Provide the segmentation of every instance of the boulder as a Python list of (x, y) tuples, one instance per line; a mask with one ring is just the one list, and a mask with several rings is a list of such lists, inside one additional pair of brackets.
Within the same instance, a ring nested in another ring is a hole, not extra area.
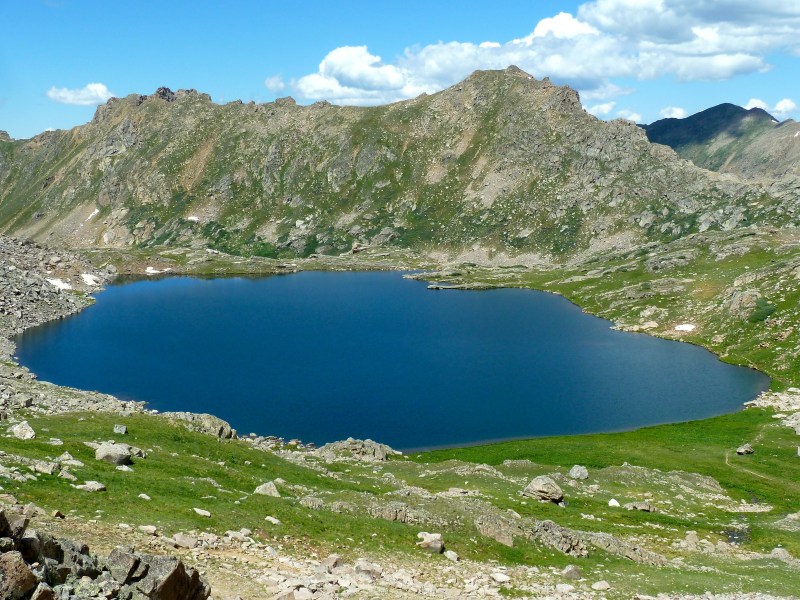
[(113, 432), (116, 434), (121, 435), (125, 435), (128, 433), (127, 426), (122, 424), (115, 424), (113, 428)]
[(37, 587), (37, 578), (23, 558), (22, 554), (17, 551), (11, 551), (0, 555), (0, 598), (7, 600), (15, 600), (24, 598), (33, 590)]
[(575, 465), (569, 470), (568, 476), (572, 479), (579, 480), (583, 480), (587, 479), (589, 475), (587, 468), (581, 465)]
[(132, 457), (129, 447), (123, 444), (115, 444), (103, 443), (96, 449), (95, 458), (98, 460), (104, 461), (116, 465), (127, 465), (132, 463)]
[(280, 497), (280, 494), (274, 482), (270, 481), (260, 485), (254, 490), (254, 494), (275, 497)]
[(382, 574), (382, 568), (378, 565), (370, 562), (365, 559), (361, 558), (354, 563), (354, 570), (356, 574), (361, 576), (370, 580), (376, 580), (380, 578)]
[(86, 481), (83, 485), (75, 485), (75, 488), (78, 489), (89, 492), (98, 492), (106, 490), (106, 486), (100, 482), (94, 481)]
[(736, 453), (739, 455), (747, 455), (755, 453), (753, 447), (748, 443), (746, 443), (737, 448)]
[(215, 416), (208, 414), (201, 414), (186, 412), (164, 412), (161, 416), (173, 421), (182, 421), (187, 428), (196, 431), (213, 435), (222, 439), (237, 439), (237, 434), (236, 430), (231, 428), (230, 424), (223, 420)]
[(444, 546), (442, 534), (438, 533), (419, 532), (417, 536), (420, 540), (417, 544), (419, 547), (430, 552), (438, 554), (444, 552)]
[(558, 503), (562, 501), (564, 497), (563, 492), (553, 479), (547, 476), (538, 476), (531, 481), (522, 492), (524, 496), (532, 497), (542, 502), (553, 502)]
[(636, 502), (626, 503), (624, 506), (625, 509), (630, 510), (636, 510), (646, 512), (657, 512), (656, 507), (647, 501)]
[(575, 580), (579, 580), (583, 578), (583, 574), (581, 568), (575, 565), (569, 565), (560, 572), (562, 576), (568, 579)]
[(29, 425), (27, 421), (21, 421), (21, 422), (9, 428), (9, 433), (18, 439), (24, 440), (28, 440), (36, 438), (36, 434), (32, 427)]
[(348, 455), (357, 460), (367, 462), (380, 462), (388, 460), (388, 457), (394, 455), (401, 455), (401, 453), (384, 444), (377, 443), (369, 439), (363, 440), (348, 438), (347, 440), (334, 442), (326, 444), (316, 451), (319, 455), (329, 459), (334, 459), (339, 458), (343, 455)]

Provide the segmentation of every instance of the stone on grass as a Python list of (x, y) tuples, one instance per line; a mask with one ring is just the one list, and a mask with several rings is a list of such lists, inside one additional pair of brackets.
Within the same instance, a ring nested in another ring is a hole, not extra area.
[(254, 490), (254, 494), (275, 497), (280, 497), (280, 494), (274, 482), (270, 481), (260, 485)]
[(96, 450), (95, 455), (96, 459), (116, 465), (127, 465), (132, 463), (131, 453), (125, 445), (119, 444), (111, 444), (103, 442)]
[(116, 434), (122, 435), (126, 435), (128, 433), (127, 426), (122, 424), (115, 424), (113, 428), (113, 432)]
[(144, 493), (140, 493), (137, 497), (141, 499), (147, 501), (151, 500), (151, 497), (148, 495)]
[(23, 440), (28, 440), (36, 438), (36, 433), (28, 423), (27, 421), (21, 421), (21, 422), (9, 428), (9, 433), (18, 439)]
[(564, 497), (563, 492), (553, 479), (547, 476), (538, 476), (533, 479), (526, 487), (523, 491), (523, 495), (537, 499), (542, 502), (553, 502), (558, 503), (562, 501)]
[(565, 578), (575, 580), (579, 580), (583, 578), (583, 574), (581, 568), (575, 565), (569, 565), (561, 571), (561, 575)]
[(205, 517), (211, 517), (211, 513), (208, 511), (204, 509), (194, 507), (193, 510), (197, 515)]
[(587, 479), (589, 475), (587, 468), (581, 465), (574, 465), (569, 471), (568, 475), (571, 479), (582, 480)]
[(281, 521), (278, 519), (272, 516), (266, 516), (265, 519), (268, 522), (274, 525), (281, 525)]
[(754, 450), (752, 446), (748, 443), (741, 445), (738, 449), (737, 447), (736, 453), (739, 455), (746, 455), (753, 454)]
[(600, 591), (606, 591), (611, 589), (610, 585), (606, 580), (601, 580), (592, 584), (591, 587), (593, 590)]
[(97, 492), (106, 490), (106, 486), (99, 482), (90, 480), (81, 485), (75, 485), (74, 488), (89, 492)]
[(620, 503), (615, 499), (613, 498), (608, 501), (608, 506), (611, 507), (620, 507)]
[(419, 532), (417, 536), (421, 540), (416, 544), (421, 548), (430, 552), (438, 554), (444, 552), (444, 546), (442, 534), (438, 533)]
[(647, 501), (636, 502), (626, 503), (624, 506), (625, 509), (630, 510), (636, 510), (646, 512), (657, 512), (656, 507)]
[(156, 526), (150, 525), (142, 525), (137, 528), (140, 532), (146, 535), (153, 536), (157, 535), (157, 530)]
[(444, 556), (449, 560), (453, 562), (458, 562), (460, 558), (458, 554), (452, 550), (448, 550), (444, 552)]

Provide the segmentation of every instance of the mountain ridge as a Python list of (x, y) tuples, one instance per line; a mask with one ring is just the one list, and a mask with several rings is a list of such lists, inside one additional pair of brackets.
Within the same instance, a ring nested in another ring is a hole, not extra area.
[(300, 107), (290, 98), (264, 104), (213, 104), (209, 96), (192, 90), (159, 90), (151, 96), (130, 95), (99, 106), (91, 122), (64, 132), (46, 132), (29, 140), (0, 143), (0, 231), (75, 246), (129, 247), (206, 246), (227, 252), (278, 257), (349, 251), (352, 247), (370, 245), (524, 255), (552, 261), (566, 260), (576, 254), (669, 239), (707, 228), (728, 228), (759, 222), (780, 225), (785, 221), (761, 187), (705, 172), (683, 161), (664, 147), (650, 144), (642, 130), (627, 121), (602, 122), (584, 111), (576, 92), (511, 68), (501, 71), (477, 71), (462, 82), (438, 93), (379, 107), (349, 107), (320, 103)]

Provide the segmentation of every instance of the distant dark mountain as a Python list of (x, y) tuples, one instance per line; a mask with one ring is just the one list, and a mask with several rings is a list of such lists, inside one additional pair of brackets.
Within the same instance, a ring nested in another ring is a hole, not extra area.
[(668, 118), (643, 126), (650, 141), (672, 147), (680, 156), (705, 169), (738, 175), (746, 179), (778, 184), (779, 186), (796, 188), (800, 180), (800, 123), (790, 120), (780, 123), (769, 113), (759, 108), (747, 109), (728, 103), (716, 106), (682, 119)]

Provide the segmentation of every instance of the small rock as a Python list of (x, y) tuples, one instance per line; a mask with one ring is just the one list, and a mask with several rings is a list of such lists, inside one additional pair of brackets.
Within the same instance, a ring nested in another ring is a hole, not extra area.
[(449, 560), (453, 562), (458, 562), (460, 558), (459, 559), (459, 555), (455, 552), (451, 550), (448, 550), (444, 552), (444, 556)]
[(191, 549), (197, 546), (199, 540), (195, 537), (187, 534), (181, 533), (177, 533), (172, 536), (172, 538), (178, 547)]
[(199, 508), (194, 507), (193, 510), (197, 515), (205, 517), (211, 517), (211, 513), (209, 511)]
[(281, 525), (281, 521), (278, 519), (274, 517), (270, 516), (266, 516), (265, 519), (268, 522), (274, 525)]
[(601, 580), (592, 584), (591, 587), (593, 590), (600, 591), (606, 591), (612, 588), (606, 580)]
[(122, 424), (115, 424), (113, 428), (113, 432), (116, 434), (123, 435), (127, 435), (128, 431), (127, 426)]
[(146, 501), (150, 501), (151, 499), (152, 498), (148, 495), (144, 493), (140, 493), (138, 496), (138, 498), (139, 498)]
[(114, 468), (118, 471), (129, 472), (133, 472), (133, 469), (127, 465), (119, 465)]
[(495, 582), (500, 583), (507, 583), (511, 581), (511, 578), (507, 574), (499, 572), (491, 572), (491, 577)]
[(444, 546), (442, 534), (438, 533), (419, 532), (417, 536), (421, 541), (417, 542), (417, 546), (432, 553), (442, 553), (444, 550)]
[(90, 492), (97, 492), (106, 490), (106, 486), (99, 482), (95, 481), (87, 481), (81, 485), (76, 485), (75, 488), (78, 489)]
[(586, 467), (579, 465), (575, 465), (569, 470), (568, 476), (573, 479), (579, 480), (583, 480), (587, 479), (589, 475)]
[(321, 561), (321, 564), (331, 570), (342, 565), (343, 563), (341, 556), (337, 554), (332, 554), (327, 557)]
[(575, 586), (569, 584), (560, 583), (556, 585), (556, 592), (563, 594), (567, 594), (575, 591)]
[(575, 565), (569, 565), (561, 571), (561, 575), (565, 578), (575, 580), (579, 580), (583, 578), (583, 574), (581, 568)]
[(736, 453), (739, 455), (746, 455), (753, 454), (754, 450), (752, 446), (748, 443), (741, 445), (738, 449), (737, 447)]
[(657, 512), (656, 507), (649, 502), (646, 501), (627, 503), (624, 506), (625, 509), (630, 510), (636, 510), (646, 512)]
[(357, 575), (361, 575), (373, 580), (379, 579), (382, 574), (382, 568), (378, 565), (370, 562), (365, 559), (361, 558), (354, 563), (354, 570)]
[(150, 525), (142, 525), (138, 527), (139, 531), (146, 535), (154, 536), (157, 535), (157, 530), (156, 526)]
[(777, 547), (772, 550), (770, 554), (771, 556), (780, 560), (791, 560), (792, 556), (786, 549)]
[(615, 499), (613, 498), (608, 501), (608, 506), (611, 507), (620, 507), (620, 503)]
[(32, 427), (29, 425), (27, 421), (23, 421), (9, 428), (9, 433), (18, 439), (23, 440), (28, 440), (36, 438), (36, 434)]

